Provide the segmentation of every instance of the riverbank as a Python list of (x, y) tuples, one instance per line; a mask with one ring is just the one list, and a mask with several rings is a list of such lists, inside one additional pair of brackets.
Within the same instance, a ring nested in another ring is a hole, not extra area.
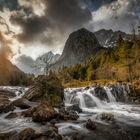
[(133, 103), (129, 100), (129, 96), (131, 88), (130, 84), (119, 83), (105, 85), (102, 84), (98, 85), (98, 84), (90, 86), (74, 88), (67, 88), (63, 89), (61, 82), (57, 77), (53, 76), (48, 77), (40, 76), (34, 82), (29, 88), (13, 87), (4, 87), (5, 92), (2, 92), (0, 98), (1, 101), (0, 106), (0, 140), (47, 140), (45, 139), (54, 140), (91, 140), (95, 139), (102, 140), (126, 140), (140, 140), (140, 135), (139, 133), (140, 129), (140, 106), (134, 102)]

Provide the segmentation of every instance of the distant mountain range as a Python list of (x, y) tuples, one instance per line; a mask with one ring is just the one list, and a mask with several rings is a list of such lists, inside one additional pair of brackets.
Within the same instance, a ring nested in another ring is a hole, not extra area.
[(96, 32), (94, 32), (95, 35), (101, 46), (105, 47), (106, 48), (111, 47), (115, 47), (118, 39), (120, 35), (124, 40), (129, 40), (132, 35), (126, 34), (126, 33), (121, 31), (117, 31), (109, 30), (102, 29)]
[(69, 38), (68, 39), (65, 44), (63, 52), (58, 61), (51, 66), (50, 69), (56, 69), (65, 66), (69, 66), (82, 63), (90, 57), (92, 56), (93, 57), (97, 55), (100, 50), (111, 47), (111, 48), (116, 46), (116, 44), (120, 36), (125, 40), (129, 39), (131, 35), (129, 35), (123, 32), (119, 31), (107, 30), (103, 29), (93, 33), (84, 28), (81, 29), (76, 31), (70, 34)]
[(51, 69), (55, 69), (64, 66), (70, 66), (75, 64), (82, 63), (88, 58), (91, 56), (96, 55), (101, 48), (102, 50), (102, 48), (97, 39), (95, 35), (91, 32), (83, 28), (70, 34), (68, 39), (67, 39), (66, 43), (64, 47), (64, 49), (61, 56), (60, 56), (59, 60), (50, 67)]
[[(92, 57), (97, 55), (100, 50), (102, 49), (111, 47), (111, 48), (116, 46), (117, 41), (121, 35), (123, 39), (128, 40), (132, 36), (123, 32), (119, 31), (108, 30), (102, 29), (96, 32), (91, 32), (84, 28), (82, 28), (70, 34), (68, 39), (67, 40), (63, 50), (62, 55), (56, 54), (54, 54), (50, 51), (38, 57), (35, 61), (33, 59), (32, 61), (30, 65), (31, 66), (25, 66), (28, 67), (30, 69), (31, 73), (33, 73), (37, 75), (40, 74), (42, 74), (49, 69), (56, 69), (60, 68), (64, 66), (69, 66), (77, 64), (81, 64), (81, 63), (85, 62), (85, 60), (92, 56)], [(24, 71), (24, 68), (21, 69)], [(26, 65), (25, 63), (24, 66)]]
[(56, 62), (57, 62), (60, 57), (60, 54), (54, 54), (50, 51), (40, 56), (35, 60), (34, 67), (35, 68), (37, 69), (39, 74), (44, 74), (45, 72), (45, 70), (46, 72), (48, 68)]

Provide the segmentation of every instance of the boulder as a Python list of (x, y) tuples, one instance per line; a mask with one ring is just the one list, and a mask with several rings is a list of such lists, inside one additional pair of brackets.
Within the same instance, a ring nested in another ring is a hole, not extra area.
[[(0, 140), (15, 140), (13, 137), (17, 134), (17, 131), (10, 131), (10, 132), (0, 133)], [(17, 139), (16, 140), (17, 140)]]
[[(27, 128), (23, 130), (16, 135), (15, 135), (15, 137), (14, 136), (15, 140), (33, 140), (35, 136), (35, 130), (31, 128)], [(14, 140), (14, 139), (13, 140)]]
[(0, 95), (0, 113), (6, 113), (10, 111), (14, 110), (14, 106), (11, 102), (6, 95)]
[(45, 100), (47, 100), (49, 105), (52, 106), (56, 105), (57, 104), (62, 102), (63, 101), (64, 93), (64, 89), (61, 83), (61, 82), (55, 75), (51, 74), (48, 76), (38, 76), (35, 80), (33, 84), (25, 94), (23, 97), (23, 98), (28, 100), (30, 101), (41, 102)]
[(52, 125), (46, 125), (46, 126), (39, 128), (41, 129), (26, 128), (22, 130), (19, 131), (21, 132), (13, 131), (4, 133), (0, 133), (0, 140), (62, 140), (63, 137), (58, 133), (58, 128), (56, 126)]
[(101, 116), (101, 120), (105, 121), (106, 122), (111, 122), (111, 123), (115, 122), (115, 119), (113, 114), (107, 113), (103, 113)]
[(13, 100), (13, 105), (22, 109), (27, 109), (31, 107), (31, 106), (30, 102), (26, 99), (21, 98), (19, 99), (18, 99), (14, 101)]
[(32, 108), (31, 113), (31, 114), (33, 121), (38, 122), (45, 122), (49, 121), (53, 119), (57, 116), (57, 112), (51, 107), (48, 106), (47, 102), (44, 102), (42, 103), (36, 107)]
[(12, 119), (18, 117), (18, 114), (16, 112), (12, 112), (10, 113), (4, 118), (8, 119)]
[(4, 95), (10, 98), (15, 97), (16, 97), (16, 94), (14, 92), (4, 89), (0, 89), (0, 95)]
[(79, 113), (82, 113), (82, 109), (80, 108), (78, 104), (74, 104), (74, 105), (67, 107), (67, 110), (70, 110), (75, 111)]
[(108, 100), (108, 99), (105, 89), (100, 86), (96, 86), (94, 94), (99, 98), (102, 100)]
[(58, 118), (61, 120), (76, 120), (80, 117), (78, 115), (75, 111), (69, 110), (69, 111), (64, 108), (60, 109), (59, 110)]
[(95, 130), (96, 128), (96, 124), (92, 121), (89, 119), (86, 123), (86, 128), (91, 130)]

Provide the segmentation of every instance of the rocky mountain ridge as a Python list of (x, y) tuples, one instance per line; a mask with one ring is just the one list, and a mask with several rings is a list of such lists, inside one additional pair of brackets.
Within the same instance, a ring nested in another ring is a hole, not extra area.
[(115, 47), (117, 42), (117, 41), (120, 36), (125, 40), (129, 40), (132, 35), (128, 34), (124, 33), (126, 32), (118, 31), (114, 31), (110, 29), (111, 30), (102, 29), (93, 33), (95, 34), (95, 35), (101, 46), (106, 47), (104, 48)]
[(95, 35), (91, 32), (84, 28), (82, 28), (70, 34), (68, 39), (67, 39), (66, 43), (64, 47), (64, 49), (61, 56), (57, 62), (52, 66), (51, 65), (51, 69), (54, 69), (59, 68), (65, 66), (70, 66), (75, 64), (82, 63), (88, 58), (97, 54), (100, 49), (102, 49), (102, 48), (97, 39)]

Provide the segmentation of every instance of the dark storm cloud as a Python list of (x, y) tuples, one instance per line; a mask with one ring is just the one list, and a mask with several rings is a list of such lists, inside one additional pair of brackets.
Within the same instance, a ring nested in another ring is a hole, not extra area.
[(23, 32), (17, 35), (17, 38), (21, 41), (26, 42), (30, 41), (38, 36), (48, 27), (49, 27), (49, 26), (48, 22), (44, 16), (40, 17), (36, 15), (29, 9), (24, 8), (23, 10), (22, 8), (22, 12), (18, 12), (18, 10), (16, 13), (12, 14), (10, 19), (13, 24), (18, 25), (22, 28)]
[(17, 0), (0, 0), (0, 9), (2, 12), (4, 8), (8, 8), (10, 11), (18, 9), (18, 5), (19, 7), (18, 2)]
[[(74, 0), (20, 0), (0, 0), (1, 9), (5, 7), (5, 8), (9, 8), (10, 11), (14, 11), (11, 16), (10, 21), (14, 24), (20, 26), (22, 31), (21, 33), (16, 35), (16, 36), (20, 41), (25, 42), (40, 41), (45, 44), (46, 42), (50, 45), (57, 41), (62, 39), (59, 39), (65, 37), (65, 35), (79, 28), (87, 26), (92, 20), (92, 25), (96, 26), (99, 23), (95, 24), (94, 17), (92, 17), (92, 12), (98, 12), (101, 8), (105, 6), (107, 10), (110, 8), (110, 12), (114, 14), (111, 18), (111, 20), (107, 19), (109, 18), (104, 19), (104, 15), (106, 15), (106, 12), (102, 13), (102, 17), (98, 17), (103, 19), (103, 21), (96, 21), (101, 23), (101, 28), (103, 24), (104, 22), (108, 25), (107, 26), (114, 27), (117, 22), (118, 24), (115, 28), (119, 29), (119, 26), (124, 26), (125, 21), (133, 21), (139, 19), (140, 19), (140, 5), (139, 0), (133, 0), (131, 1), (125, 0)], [(44, 4), (44, 14), (38, 15), (35, 11), (39, 10), (42, 8), (35, 8), (33, 7), (42, 4), (40, 3)], [(124, 3), (128, 3), (128, 6), (125, 10), (121, 15), (118, 15), (118, 10), (126, 4)]]
[[(22, 5), (22, 13), (21, 10), (16, 12), (16, 14), (13, 14), (11, 17), (11, 22), (14, 24), (19, 25), (22, 29), (22, 33), (18, 35), (18, 38), (23, 41), (32, 41), (40, 37), (42, 41), (46, 40), (42, 38), (44, 34), (46, 35), (46, 39), (48, 40), (53, 38), (52, 35), (53, 34), (57, 33), (64, 34), (67, 30), (72, 29), (80, 28), (81, 27), (85, 24), (89, 22), (92, 18), (91, 12), (85, 7), (82, 6), (82, 4), (81, 0), (61, 0), (61, 2), (57, 0), (39, 0), (45, 5), (46, 9), (44, 11), (44, 15), (40, 16), (36, 15), (31, 7), (27, 6), (29, 7), (27, 9)], [(47, 34), (44, 33), (48, 30), (49, 30), (49, 33)], [(51, 37), (49, 37), (49, 36), (51, 33)], [(54, 41), (50, 41), (48, 42), (52, 42)]]

